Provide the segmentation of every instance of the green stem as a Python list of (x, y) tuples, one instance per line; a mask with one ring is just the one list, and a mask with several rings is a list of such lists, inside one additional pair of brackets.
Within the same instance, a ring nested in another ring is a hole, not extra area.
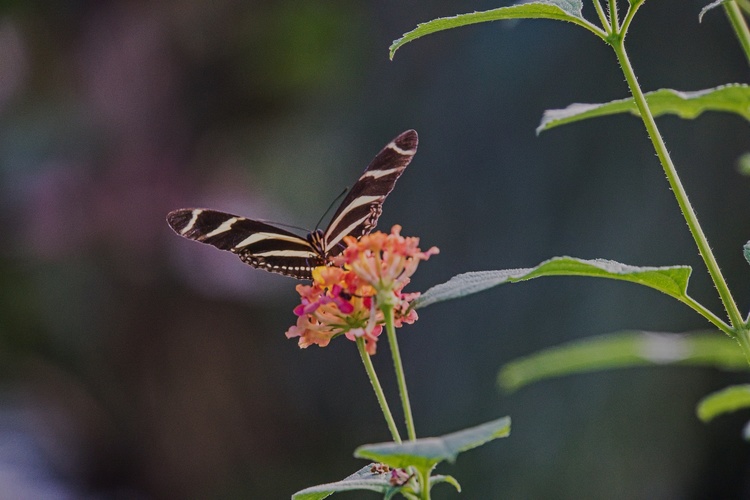
[(619, 22), (618, 17), (616, 0), (609, 0), (609, 10), (610, 24), (614, 33), (619, 32)]
[(741, 315), (707, 241), (679, 177), (649, 108), (645, 97), (638, 83), (625, 49), (622, 35), (612, 43), (612, 45), (648, 133), (676, 199), (718, 292), (731, 323), (733, 329), (741, 328), (743, 324)]
[(416, 435), (410, 403), (399, 349), (394, 326), (394, 314), (392, 305), (382, 305), (381, 308), (384, 314), (386, 330), (394, 365), (394, 369), (396, 373), (397, 381), (406, 423), (408, 437), (410, 441), (416, 440)]
[(736, 338), (742, 349), (750, 365), (750, 327), (747, 322), (741, 327), (736, 330)]
[(402, 441), (398, 430), (376, 373), (370, 357), (366, 350), (365, 341), (364, 337), (357, 337), (356, 342), (357, 346), (368, 376), (372, 385), (392, 436), (393, 440), (397, 443), (401, 443)]
[(429, 481), (430, 477), (430, 470), (424, 471), (420, 469), (417, 471), (421, 487), (421, 492), (420, 494), (421, 500), (430, 500), (430, 485)]
[(628, 10), (622, 23), (619, 32), (623, 40), (633, 19), (635, 15), (639, 8), (643, 5), (643, 1), (641, 1), (635, 4), (631, 3), (629, 5)]
[(750, 362), (750, 331), (746, 328), (745, 328), (737, 332), (736, 338), (742, 349), (749, 364)]
[(745, 53), (746, 58), (750, 65), (750, 31), (741, 10), (735, 1), (732, 0), (723, 4), (725, 12)]
[(608, 36), (612, 31), (611, 27), (604, 11), (601, 5), (599, 0), (592, 0), (592, 2), (599, 18), (603, 28), (604, 28)]
[(703, 316), (720, 330), (733, 338), (736, 333), (731, 326), (726, 323), (704, 306), (689, 296), (685, 296), (685, 298), (681, 301)]

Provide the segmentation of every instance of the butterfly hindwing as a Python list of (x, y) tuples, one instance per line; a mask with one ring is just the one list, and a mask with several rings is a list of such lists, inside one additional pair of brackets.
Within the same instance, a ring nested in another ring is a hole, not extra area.
[(308, 234), (306, 239), (266, 223), (222, 212), (205, 209), (183, 209), (170, 212), (167, 217), (168, 223), (176, 233), (186, 238), (205, 243), (236, 254), (245, 262), (254, 267), (302, 279), (311, 279), (313, 267), (328, 264), (328, 258), (340, 254), (344, 246), (342, 239), (349, 234), (358, 239), (373, 230), (382, 211), (382, 203), (416, 152), (418, 140), (415, 130), (407, 130), (394, 139), (379, 152), (356, 182), (334, 214), (327, 229)]
[(396, 182), (415, 154), (418, 146), (418, 136), (415, 130), (408, 130), (396, 137), (378, 153), (349, 192), (334, 214), (324, 235), (325, 243), (324, 247), (327, 255), (337, 255), (343, 248), (340, 244), (345, 235), (351, 235), (357, 238), (370, 233), (375, 226), (382, 210), (382, 203), (394, 187)]
[(171, 212), (166, 219), (173, 230), (182, 236), (235, 253), (245, 262), (254, 267), (303, 279), (310, 279), (312, 268), (325, 263), (320, 251), (312, 246), (308, 241), (290, 232), (262, 222), (218, 211), (202, 209), (184, 209)]

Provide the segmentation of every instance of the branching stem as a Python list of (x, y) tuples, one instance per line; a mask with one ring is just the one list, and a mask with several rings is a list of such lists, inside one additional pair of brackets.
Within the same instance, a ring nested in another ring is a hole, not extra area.
[[(729, 331), (722, 329), (738, 339), (746, 355), (750, 361), (750, 343), (747, 330), (740, 312), (723, 276), (680, 179), (642, 91), (638, 83), (624, 46), (624, 33), (611, 42), (642, 119), (678, 204), (721, 299), (730, 321)], [(701, 305), (700, 310), (696, 309), (716, 325), (722, 327), (714, 320), (705, 314), (707, 310)], [(695, 300), (689, 304), (695, 309)], [(623, 23), (623, 30), (627, 28)]]

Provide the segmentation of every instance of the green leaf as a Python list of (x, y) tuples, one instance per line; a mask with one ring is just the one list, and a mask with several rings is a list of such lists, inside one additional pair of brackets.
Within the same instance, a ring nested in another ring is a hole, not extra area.
[(750, 241), (748, 241), (743, 247), (743, 254), (747, 262), (750, 263)]
[(607, 278), (633, 282), (656, 289), (681, 301), (687, 300), (686, 292), (691, 270), (689, 266), (649, 267), (641, 267), (631, 266), (608, 260), (601, 259), (587, 260), (563, 256), (550, 259), (533, 268), (470, 272), (457, 275), (446, 282), (432, 287), (415, 300), (414, 307), (421, 308), (441, 301), (459, 298), (506, 283), (514, 283), (539, 277), (560, 275), (569, 276), (583, 276)]
[(413, 30), (406, 33), (400, 38), (394, 41), (390, 47), (390, 58), (393, 59), (396, 51), (405, 44), (423, 36), (450, 29), (479, 23), (510, 19), (525, 19), (540, 18), (571, 22), (586, 28), (601, 37), (604, 33), (582, 17), (582, 0), (539, 0), (530, 2), (525, 2), (510, 6), (498, 8), (487, 11), (467, 13), (449, 17), (439, 18), (420, 24)]
[(750, 366), (735, 341), (715, 331), (711, 331), (688, 334), (676, 334), (633, 331), (624, 331), (563, 344), (512, 361), (503, 366), (498, 375), (498, 383), (504, 391), (512, 392), (523, 386), (545, 379), (567, 375), (601, 370), (631, 367), (672, 365), (710, 367), (733, 371), (748, 370)]
[[(414, 487), (415, 481), (410, 481), (401, 486), (390, 484), (390, 473), (382, 470), (382, 464), (371, 463), (341, 481), (319, 485), (307, 488), (292, 495), (292, 500), (321, 500), (337, 492), (362, 490), (371, 491), (383, 494), (385, 498), (390, 498), (399, 492), (408, 498), (418, 498), (418, 492)], [(430, 476), (430, 487), (440, 483), (447, 483), (453, 485), (459, 493), (461, 488), (457, 480), (451, 476), (441, 475)]]
[[(662, 89), (644, 94), (654, 116), (666, 114), (674, 114), (685, 119), (694, 119), (705, 111), (723, 111), (737, 114), (750, 121), (750, 86), (745, 84), (729, 84), (710, 89), (691, 92), (685, 92), (669, 89)], [(541, 122), (536, 130), (537, 134), (555, 127), (591, 118), (623, 113), (639, 114), (635, 101), (631, 98), (626, 98), (605, 103), (591, 104), (574, 103), (564, 109), (550, 110), (545, 111)]]
[(715, 8), (719, 6), (728, 1), (729, 0), (716, 0), (702, 8), (699, 14), (699, 22), (702, 22), (702, 19), (706, 12)]
[(453, 477), (449, 475), (435, 475), (430, 477), (430, 481), (431, 489), (435, 485), (441, 483), (446, 483), (451, 485), (455, 488), (457, 492), (461, 493), (461, 487), (458, 481)]
[(369, 464), (341, 481), (319, 485), (307, 488), (292, 495), (292, 500), (321, 500), (339, 491), (364, 490), (373, 491), (387, 495), (399, 489), (389, 483), (390, 476), (386, 473), (376, 472), (374, 468), (377, 464)]
[(746, 408), (750, 408), (750, 385), (738, 385), (736, 386), (731, 386), (711, 394), (702, 399), (697, 405), (696, 412), (700, 420), (707, 422), (722, 414), (727, 413)]
[(737, 162), (737, 166), (738, 172), (742, 175), (746, 176), (750, 176), (750, 153), (744, 153), (738, 158)]
[(459, 453), (475, 448), (497, 438), (507, 437), (510, 433), (511, 417), (504, 417), (483, 424), (439, 437), (424, 438), (398, 444), (393, 442), (364, 445), (355, 450), (355, 457), (371, 459), (398, 468), (405, 468), (413, 466), (422, 471), (429, 471), (438, 463), (444, 461), (454, 462)]

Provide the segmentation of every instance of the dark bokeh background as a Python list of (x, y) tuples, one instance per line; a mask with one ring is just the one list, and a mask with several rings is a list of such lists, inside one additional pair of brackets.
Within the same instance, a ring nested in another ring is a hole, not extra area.
[[(203, 206), (309, 227), (387, 141), (407, 127), (420, 131), (420, 151), (386, 204), (380, 228), (396, 223), (442, 252), (420, 268), (412, 290), (422, 290), (461, 271), (531, 266), (554, 255), (609, 258), (636, 265), (693, 264), (692, 294), (718, 311), (720, 306), (639, 120), (622, 115), (534, 135), (542, 110), (624, 97), (627, 90), (612, 53), (601, 41), (572, 25), (543, 21), (481, 25), (439, 34), (407, 46), (389, 63), (386, 48), (400, 34), (433, 17), (501, 6), (494, 2), (395, 2), (199, 0), (145, 1), (17, 1), (0, 2), (0, 498), (285, 498), (302, 487), (342, 478), (363, 465), (351, 455), (357, 445), (389, 438), (353, 344), (342, 339), (325, 349), (300, 350), (282, 334), (294, 320), (294, 280), (253, 270), (231, 255), (177, 238), (163, 220), (169, 209)], [(560, 342), (628, 328), (678, 332), (707, 326), (699, 317), (657, 292), (627, 284), (556, 277), (508, 287), (424, 310), (420, 322), (401, 331), (401, 343), (419, 434), (437, 435), (510, 414), (513, 436), (461, 456), (456, 464), (439, 468), (461, 480), (465, 498), (743, 498), (750, 495), (748, 446), (740, 440), (742, 414), (702, 426), (692, 412), (700, 396), (746, 377), (692, 369), (632, 370), (559, 379), (504, 396), (494, 387), (497, 368), (510, 359)], [(689, 122), (667, 117), (659, 122), (737, 300), (750, 303), (741, 245), (750, 237), (750, 180), (735, 173), (735, 159), (749, 147), (747, 123), (735, 116), (710, 114)], [(722, 12), (713, 10), (700, 25), (696, 15), (706, 0), (652, 0), (643, 7), (629, 38), (632, 59), (644, 88), (700, 89), (748, 79), (748, 68)], [(385, 343), (376, 359), (389, 394), (396, 395)], [(454, 497), (444, 485), (436, 498)]]

